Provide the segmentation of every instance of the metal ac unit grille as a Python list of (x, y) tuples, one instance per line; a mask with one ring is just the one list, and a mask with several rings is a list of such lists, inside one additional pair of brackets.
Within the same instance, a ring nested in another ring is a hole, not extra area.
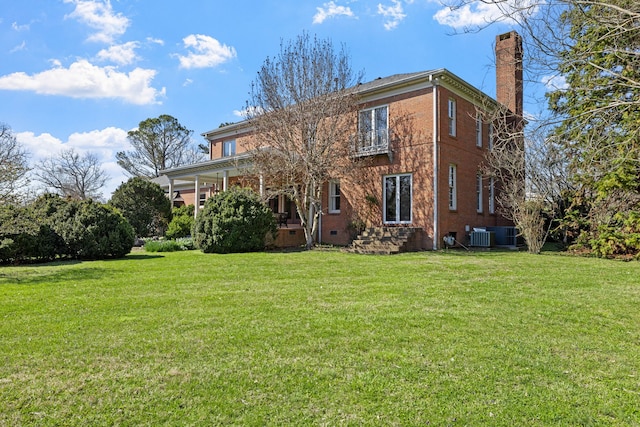
[(494, 245), (495, 237), (495, 233), (487, 231), (473, 231), (471, 234), (471, 246), (480, 247), (491, 247)]

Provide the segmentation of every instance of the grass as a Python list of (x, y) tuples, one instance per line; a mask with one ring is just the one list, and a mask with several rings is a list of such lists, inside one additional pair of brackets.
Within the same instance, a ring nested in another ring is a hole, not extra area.
[(192, 251), (157, 254), (138, 252), (120, 260), (0, 268), (0, 425), (74, 426), (251, 425), (345, 425), (640, 426), (640, 263), (504, 252), (469, 253), (417, 253), (394, 256), (362, 256), (329, 251), (211, 255)]

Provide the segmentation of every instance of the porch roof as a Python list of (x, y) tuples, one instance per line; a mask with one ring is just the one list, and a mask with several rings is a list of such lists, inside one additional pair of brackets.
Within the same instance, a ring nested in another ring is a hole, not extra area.
[(221, 179), (222, 175), (226, 173), (228, 177), (240, 176), (245, 174), (252, 164), (251, 157), (251, 153), (243, 153), (238, 155), (229, 157), (222, 158), (161, 170), (160, 174), (168, 179), (183, 182), (195, 182), (196, 175), (200, 181), (211, 181)]

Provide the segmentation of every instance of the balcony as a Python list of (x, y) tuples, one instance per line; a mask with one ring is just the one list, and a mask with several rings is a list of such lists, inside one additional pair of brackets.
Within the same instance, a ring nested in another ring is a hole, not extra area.
[(391, 154), (388, 129), (375, 130), (377, 131), (360, 132), (356, 137), (357, 138), (354, 145), (354, 155), (357, 157), (373, 156), (386, 154), (387, 155)]

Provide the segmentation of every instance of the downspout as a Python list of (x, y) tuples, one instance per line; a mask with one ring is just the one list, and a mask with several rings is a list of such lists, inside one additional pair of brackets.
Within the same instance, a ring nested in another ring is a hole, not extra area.
[(318, 220), (318, 244), (322, 244), (322, 208), (320, 208), (320, 212)]
[(438, 145), (439, 114), (438, 113), (438, 79), (430, 75), (430, 81), (432, 82), (433, 92), (432, 98), (433, 104), (433, 167), (433, 251), (438, 250), (439, 220), (438, 214), (439, 210), (438, 197), (438, 192), (439, 188), (438, 184), (439, 170)]

